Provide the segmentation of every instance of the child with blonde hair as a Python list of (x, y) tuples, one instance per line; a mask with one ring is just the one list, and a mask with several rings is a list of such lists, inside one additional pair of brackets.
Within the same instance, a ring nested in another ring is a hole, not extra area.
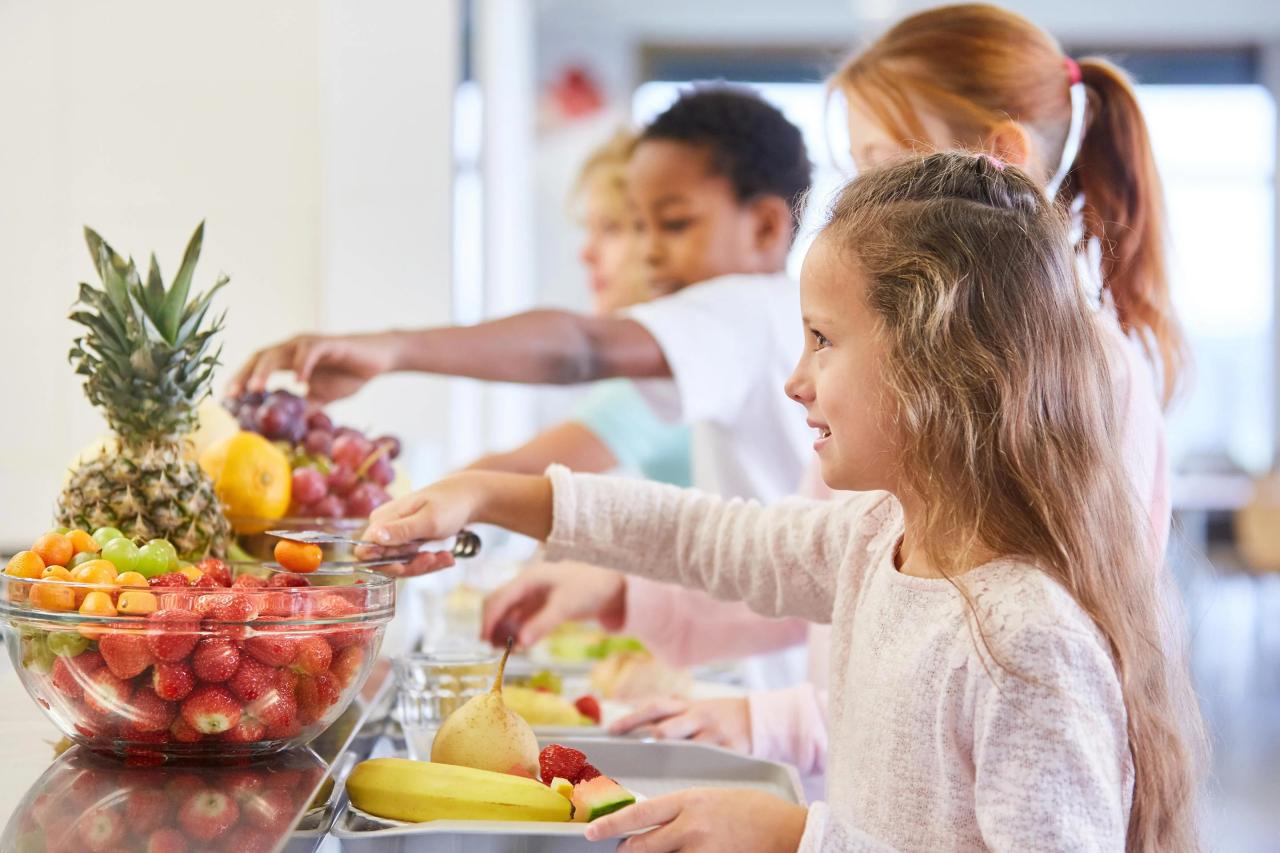
[(623, 845), (666, 850), (973, 850), (1108, 849), (1194, 851), (1199, 726), (1185, 661), (1169, 646), (1165, 604), (1114, 435), (1117, 417), (1109, 360), (1087, 295), (1079, 282), (1065, 214), (1044, 195), (1040, 181), (989, 156), (938, 154), (865, 173), (842, 191), (801, 272), (801, 302), (808, 347), (787, 384), (787, 394), (805, 408), (827, 485), (857, 494), (828, 502), (789, 501), (770, 507), (657, 485), (549, 470), (546, 476), (463, 473), (377, 509), (367, 536), (384, 544), (452, 534), (468, 523), (491, 522), (546, 540), (550, 552), (745, 600), (762, 613), (833, 624), (827, 799), (805, 808), (755, 791), (699, 789), (651, 799), (590, 824), (589, 840), (654, 827)]

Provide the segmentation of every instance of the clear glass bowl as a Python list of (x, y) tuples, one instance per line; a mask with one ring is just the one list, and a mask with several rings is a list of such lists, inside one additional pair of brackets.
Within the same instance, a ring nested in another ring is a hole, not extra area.
[[(89, 591), (119, 592), (122, 588), (0, 576), (0, 628), (13, 665), (27, 691), (68, 738), (96, 752), (158, 760), (218, 760), (263, 755), (307, 743), (343, 712), (367, 678), (394, 608), (395, 584), (390, 578), (368, 571), (318, 572), (306, 577), (309, 586), (149, 588), (164, 616), (95, 616), (47, 609), (36, 604), (65, 602), (69, 590), (78, 603)], [(256, 563), (233, 564), (236, 575), (252, 574), (265, 585), (278, 574)]]

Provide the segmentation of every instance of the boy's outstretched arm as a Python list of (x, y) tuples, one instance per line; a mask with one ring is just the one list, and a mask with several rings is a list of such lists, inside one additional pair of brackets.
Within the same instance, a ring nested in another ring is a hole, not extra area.
[(350, 395), (375, 376), (391, 371), (415, 371), (496, 381), (542, 384), (572, 384), (613, 377), (652, 378), (672, 375), (659, 343), (643, 325), (629, 318), (588, 316), (560, 310), (536, 310), (471, 326), (388, 332), (364, 335), (300, 336), (258, 352), (245, 363), (230, 384), (227, 392), (234, 396), (246, 390), (263, 391), (272, 373), (290, 370), (308, 385), (310, 398), (324, 403)]

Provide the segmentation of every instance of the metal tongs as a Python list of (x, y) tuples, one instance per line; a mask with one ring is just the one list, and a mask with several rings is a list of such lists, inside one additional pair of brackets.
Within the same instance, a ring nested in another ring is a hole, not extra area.
[(337, 534), (313, 530), (267, 530), (266, 535), (294, 542), (323, 546), (336, 545), (348, 545), (361, 551), (379, 555), (373, 559), (339, 563), (326, 562), (322, 565), (349, 567), (371, 567), (402, 563), (421, 553), (449, 552), (455, 558), (468, 558), (476, 556), (482, 547), (479, 535), (465, 528), (449, 540), (412, 540), (392, 546), (386, 546)]

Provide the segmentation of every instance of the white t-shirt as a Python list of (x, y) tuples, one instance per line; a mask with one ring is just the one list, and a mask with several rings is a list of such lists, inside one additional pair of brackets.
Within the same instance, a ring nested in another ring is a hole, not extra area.
[(690, 286), (671, 295), (631, 307), (624, 313), (644, 326), (661, 346), (675, 380), (646, 380), (635, 383), (656, 413), (665, 420), (691, 424), (693, 481), (696, 488), (726, 497), (739, 497), (767, 503), (795, 494), (809, 456), (813, 435), (805, 422), (804, 409), (786, 396), (783, 387), (800, 356), (803, 343), (798, 285), (783, 273), (764, 275), (728, 275)]

